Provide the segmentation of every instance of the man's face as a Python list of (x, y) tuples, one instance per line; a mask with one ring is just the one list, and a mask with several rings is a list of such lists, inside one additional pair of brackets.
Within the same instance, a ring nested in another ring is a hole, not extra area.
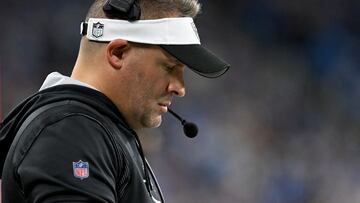
[(126, 54), (126, 60), (124, 60), (123, 66), (127, 79), (126, 89), (120, 89), (117, 91), (125, 91), (120, 94), (127, 96), (121, 105), (122, 106), (121, 110), (131, 127), (135, 129), (144, 128), (149, 128), (158, 127), (161, 123), (162, 119), (161, 115), (167, 112), (167, 108), (171, 103), (173, 94), (181, 97), (185, 95), (185, 89), (183, 75), (185, 66), (171, 56), (158, 46), (133, 46)]

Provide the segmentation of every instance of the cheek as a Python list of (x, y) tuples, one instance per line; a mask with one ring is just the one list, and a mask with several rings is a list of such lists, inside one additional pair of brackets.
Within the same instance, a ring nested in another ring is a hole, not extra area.
[(140, 72), (135, 74), (137, 75), (134, 77), (134, 81), (130, 82), (132, 83), (132, 89), (128, 90), (131, 91), (136, 104), (141, 105), (144, 103), (146, 103), (148, 99), (151, 99), (153, 89), (152, 86), (153, 86), (147, 77), (150, 77), (145, 74), (146, 73)]
[(161, 68), (156, 66), (149, 63), (145, 64), (136, 62), (132, 66), (131, 75), (132, 73), (132, 80), (128, 83), (132, 83), (127, 86), (132, 89), (126, 91), (131, 91), (132, 97), (136, 100), (137, 104), (141, 104), (148, 103), (149, 100), (158, 99), (166, 94), (167, 89), (167, 85), (165, 80), (166, 76), (161, 70)]
[(145, 77), (145, 73), (141, 72), (138, 72), (137, 74), (136, 72), (135, 83), (143, 83)]
[[(159, 95), (157, 94), (162, 94), (165, 89), (164, 84), (163, 78), (158, 72), (154, 71), (142, 71), (136, 73), (134, 84), (135, 85), (137, 90), (142, 93), (145, 97), (149, 97), (151, 96), (153, 97)], [(154, 67), (144, 67), (145, 70), (149, 70)]]

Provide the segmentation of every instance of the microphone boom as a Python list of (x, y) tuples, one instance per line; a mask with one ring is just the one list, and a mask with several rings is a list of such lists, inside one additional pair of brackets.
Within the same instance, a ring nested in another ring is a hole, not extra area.
[(169, 108), (168, 107), (168, 112), (169, 112), (180, 121), (183, 126), (183, 130), (185, 135), (190, 138), (192, 138), (196, 137), (198, 132), (198, 128), (196, 124), (191, 122), (188, 122), (173, 111)]

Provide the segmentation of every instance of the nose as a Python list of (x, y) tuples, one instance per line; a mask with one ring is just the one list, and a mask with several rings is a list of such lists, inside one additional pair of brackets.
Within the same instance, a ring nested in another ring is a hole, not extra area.
[(175, 95), (179, 97), (184, 97), (186, 93), (185, 88), (184, 80), (183, 75), (183, 73), (180, 74), (179, 73), (177, 77), (173, 77), (168, 86), (168, 91)]

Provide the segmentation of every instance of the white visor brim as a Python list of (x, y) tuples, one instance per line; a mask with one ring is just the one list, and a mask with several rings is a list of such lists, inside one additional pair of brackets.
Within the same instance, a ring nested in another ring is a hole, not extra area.
[[(150, 20), (144, 20), (132, 21), (132, 22), (125, 20), (98, 18), (90, 18), (87, 23), (86, 34), (87, 39), (94, 41), (107, 42), (116, 39), (122, 39), (133, 42), (160, 45), (181, 45), (200, 44), (200, 39), (195, 25), (192, 18), (188, 17), (183, 17), (179, 18), (166, 18)], [(82, 30), (85, 26), (81, 26)]]

